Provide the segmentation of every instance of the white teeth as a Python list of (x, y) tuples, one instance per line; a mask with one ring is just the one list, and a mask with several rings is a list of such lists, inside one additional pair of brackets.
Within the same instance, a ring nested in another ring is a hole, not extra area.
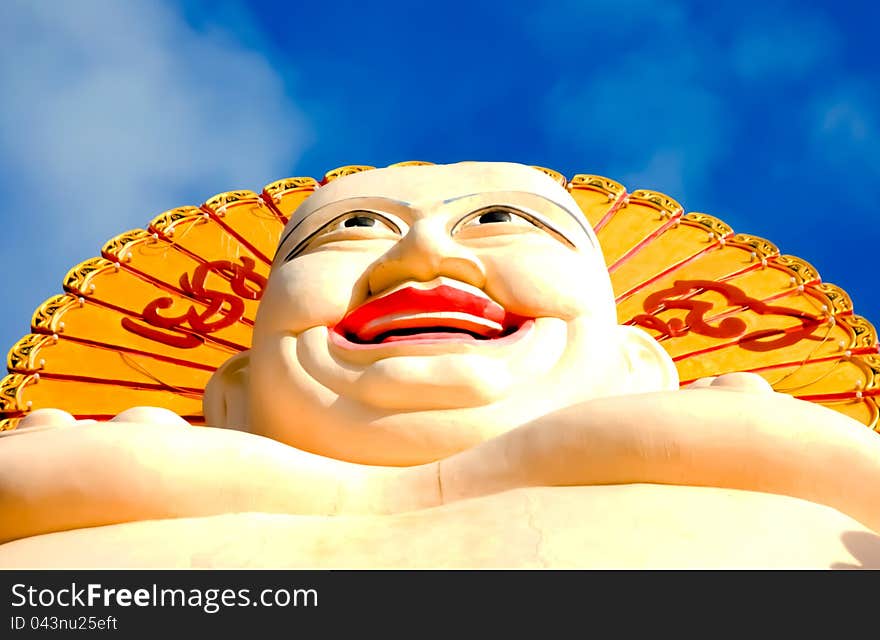
[(370, 340), (380, 334), (395, 330), (425, 327), (449, 327), (473, 332), (484, 335), (503, 331), (503, 326), (497, 322), (481, 317), (461, 312), (427, 312), (412, 314), (392, 314), (375, 319), (365, 324), (358, 332), (358, 337), (365, 340)]

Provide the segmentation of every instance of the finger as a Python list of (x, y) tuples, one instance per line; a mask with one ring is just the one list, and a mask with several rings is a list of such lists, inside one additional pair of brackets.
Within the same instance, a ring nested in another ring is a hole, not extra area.
[(191, 426), (185, 420), (173, 412), (167, 409), (156, 407), (135, 407), (122, 412), (110, 420), (110, 422), (121, 422), (160, 425), (175, 426)]
[(698, 379), (685, 387), (685, 389), (706, 388), (710, 387), (714, 383), (718, 376), (712, 376)]
[(772, 386), (762, 377), (753, 373), (739, 372), (720, 375), (713, 379), (709, 386), (714, 388), (727, 389), (752, 392), (774, 392)]
[(47, 427), (68, 426), (76, 423), (76, 418), (68, 412), (58, 409), (46, 408), (36, 410), (30, 413), (21, 419), (16, 430), (38, 427)]

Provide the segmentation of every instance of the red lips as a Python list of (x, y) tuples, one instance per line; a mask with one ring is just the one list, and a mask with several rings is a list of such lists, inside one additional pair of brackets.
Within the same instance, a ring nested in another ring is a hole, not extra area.
[(376, 343), (406, 340), (445, 339), (489, 339), (506, 334), (520, 326), (527, 318), (506, 312), (502, 306), (491, 300), (448, 285), (441, 285), (426, 289), (406, 287), (370, 301), (351, 311), (334, 329), (338, 334), (361, 343)]

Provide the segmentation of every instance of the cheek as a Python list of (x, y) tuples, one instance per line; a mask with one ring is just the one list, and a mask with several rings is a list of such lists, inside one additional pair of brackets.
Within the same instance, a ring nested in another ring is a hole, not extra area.
[(351, 306), (357, 304), (366, 297), (368, 285), (366, 276), (369, 267), (376, 259), (376, 255), (350, 251), (324, 251), (299, 257), (273, 272), (259, 307), (260, 320), (257, 324), (271, 331), (284, 331), (298, 333), (315, 326), (333, 326), (340, 320)]
[(515, 251), (494, 251), (481, 257), (487, 272), (486, 291), (509, 310), (522, 315), (558, 317), (567, 320), (614, 306), (607, 270), (595, 257), (572, 252), (555, 247), (551, 250), (541, 246), (519, 248)]

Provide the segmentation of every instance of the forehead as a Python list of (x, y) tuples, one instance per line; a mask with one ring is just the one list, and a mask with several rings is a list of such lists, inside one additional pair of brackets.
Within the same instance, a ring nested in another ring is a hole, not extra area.
[(544, 173), (527, 166), (511, 163), (495, 163), (470, 162), (450, 165), (438, 165), (395, 167), (367, 171), (340, 178), (319, 189), (300, 206), (290, 221), (300, 220), (315, 210), (338, 201), (361, 197), (379, 197), (403, 202), (414, 207), (435, 204), (465, 196), (487, 192), (530, 192), (567, 206), (577, 207), (566, 190)]

